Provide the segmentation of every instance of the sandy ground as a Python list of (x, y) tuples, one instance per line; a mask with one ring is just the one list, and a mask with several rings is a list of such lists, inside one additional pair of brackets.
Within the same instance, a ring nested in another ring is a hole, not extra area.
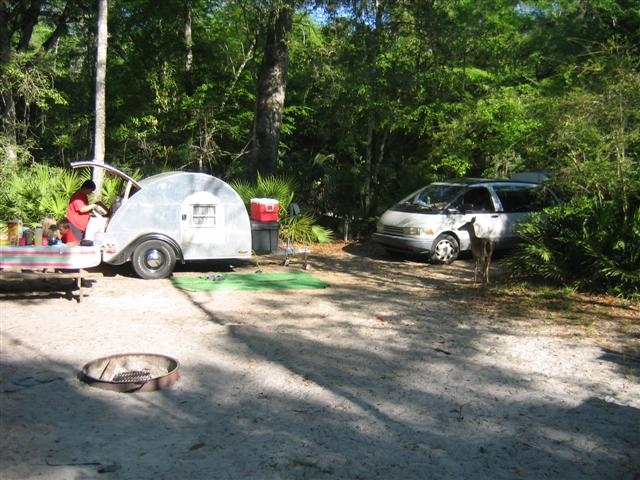
[[(126, 268), (97, 268), (82, 304), (57, 292), (55, 283), (34, 286), (4, 285), (1, 294), (0, 396), (1, 418), (0, 479), (361, 479), (640, 479), (640, 360), (624, 351), (615, 338), (587, 334), (600, 326), (572, 329), (549, 321), (548, 314), (520, 300), (505, 309), (492, 292), (482, 292), (472, 283), (471, 262), (462, 260), (447, 268), (368, 255), (347, 249), (311, 255), (312, 274), (330, 284), (327, 289), (247, 292), (185, 292), (174, 288), (169, 280), (145, 281), (131, 276)], [(180, 361), (180, 380), (169, 389), (145, 393), (118, 393), (89, 386), (76, 378), (83, 365), (99, 357), (132, 352), (165, 354)], [(227, 263), (182, 267), (177, 276), (226, 271)], [(302, 268), (295, 260), (287, 268), (267, 259), (259, 265), (265, 271)], [(625, 309), (631, 329), (640, 315), (640, 305), (630, 304)], [(255, 272), (254, 263), (235, 264), (236, 272)], [(618, 315), (604, 307), (606, 321)]]

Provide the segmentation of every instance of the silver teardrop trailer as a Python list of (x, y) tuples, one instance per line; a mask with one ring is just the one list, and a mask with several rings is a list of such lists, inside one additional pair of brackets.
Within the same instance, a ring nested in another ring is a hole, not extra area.
[(137, 275), (145, 279), (167, 278), (173, 271), (177, 261), (250, 258), (256, 253), (285, 255), (305, 253), (305, 266), (307, 249), (295, 251), (291, 249), (278, 250), (278, 237), (279, 229), (277, 221), (261, 222), (252, 220), (242, 199), (232, 187), (221, 179), (203, 173), (183, 172), (166, 172), (137, 181), (114, 167), (89, 161), (73, 162), (72, 168), (88, 167), (104, 169), (108, 174), (122, 178), (122, 190), (111, 208), (93, 214), (88, 225), (85, 239), (101, 246), (105, 263), (119, 265), (130, 261)]

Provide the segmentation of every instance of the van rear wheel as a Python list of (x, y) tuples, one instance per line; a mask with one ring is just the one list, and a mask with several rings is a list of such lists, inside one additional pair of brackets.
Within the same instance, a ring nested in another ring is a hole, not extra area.
[(176, 255), (174, 249), (165, 242), (158, 240), (147, 240), (136, 247), (132, 256), (132, 263), (134, 270), (138, 276), (144, 279), (158, 279), (167, 278), (173, 271), (176, 261)]
[(446, 234), (441, 234), (436, 239), (433, 245), (431, 256), (431, 260), (433, 263), (444, 264), (450, 264), (457, 259), (459, 252), (459, 245), (457, 240), (452, 235)]

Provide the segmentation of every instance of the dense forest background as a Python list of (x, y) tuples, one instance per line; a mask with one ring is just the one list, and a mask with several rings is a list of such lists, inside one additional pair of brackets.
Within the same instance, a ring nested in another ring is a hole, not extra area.
[[(588, 243), (587, 248), (610, 257), (615, 250), (624, 258), (624, 277), (638, 283), (640, 219), (640, 9), (637, 0), (563, 0), (545, 1), (477, 0), (268, 0), (108, 0), (105, 162), (143, 176), (165, 170), (205, 171), (228, 181), (271, 175), (287, 176), (296, 186), (296, 200), (316, 214), (360, 221), (365, 231), (391, 202), (435, 179), (464, 176), (507, 177), (521, 170), (547, 171), (567, 204), (555, 219)], [(0, 7), (0, 75), (2, 119), (0, 180), (5, 188), (31, 166), (67, 167), (72, 161), (94, 157), (94, 106), (98, 3), (75, 0), (4, 1)], [(532, 227), (531, 236), (551, 236)], [(550, 248), (565, 249), (567, 242)]]

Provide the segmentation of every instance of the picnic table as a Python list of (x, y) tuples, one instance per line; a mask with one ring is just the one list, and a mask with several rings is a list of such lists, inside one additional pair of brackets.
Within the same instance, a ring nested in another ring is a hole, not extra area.
[(92, 246), (68, 246), (63, 244), (48, 246), (0, 246), (0, 278), (8, 280), (14, 280), (67, 278), (74, 279), (79, 290), (78, 301), (82, 300), (83, 279), (88, 275), (86, 269), (100, 265), (102, 254), (100, 247)]

